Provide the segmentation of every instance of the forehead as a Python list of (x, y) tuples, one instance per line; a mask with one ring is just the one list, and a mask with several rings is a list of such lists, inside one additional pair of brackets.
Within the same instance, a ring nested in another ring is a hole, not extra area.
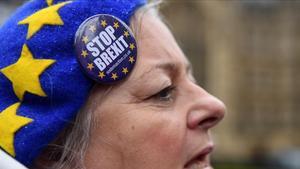
[[(189, 63), (182, 51), (176, 42), (172, 34), (166, 25), (162, 22), (160, 18), (150, 12), (146, 12), (138, 19), (133, 21), (134, 26), (138, 26), (138, 31), (137, 29), (136, 35), (138, 46), (138, 61), (136, 70), (141, 68), (144, 69), (151, 67), (158, 68), (187, 69), (185, 68), (189, 67)], [(166, 66), (160, 66), (164, 64)]]

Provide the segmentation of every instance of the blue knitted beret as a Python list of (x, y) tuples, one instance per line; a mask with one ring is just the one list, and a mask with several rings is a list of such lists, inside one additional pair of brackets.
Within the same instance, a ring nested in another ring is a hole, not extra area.
[(76, 0), (72, 1), (54, 0), (31, 0), (17, 10), (13, 16), (0, 28), (0, 143), (0, 148), (25, 165), (28, 166), (32, 165), (33, 160), (38, 156), (43, 148), (57, 137), (58, 133), (63, 129), (68, 122), (72, 121), (80, 108), (86, 100), (89, 92), (94, 82), (85, 76), (80, 67), (76, 59), (74, 47), (74, 36), (80, 24), (90, 17), (97, 14), (109, 14), (117, 17), (128, 24), (131, 16), (137, 8), (145, 4), (147, 0)]

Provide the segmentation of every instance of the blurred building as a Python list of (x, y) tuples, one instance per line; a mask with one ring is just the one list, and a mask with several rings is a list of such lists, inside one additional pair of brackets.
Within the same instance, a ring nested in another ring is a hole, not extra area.
[(265, 156), (286, 149), (300, 147), (300, 74), (300, 26), (300, 1), (260, 0), (232, 0), (228, 1), (202, 0), (197, 1), (175, 0), (170, 0), (164, 9), (164, 13), (171, 24), (175, 35), (182, 43), (185, 53), (191, 58), (198, 80), (207, 90), (219, 97), (226, 103), (228, 110), (227, 116), (220, 126), (216, 129), (216, 139), (218, 148), (214, 158), (221, 159), (249, 159), (259, 155)]
[(13, 5), (11, 4), (7, 2), (9, 1), (0, 0), (0, 26), (7, 18), (7, 17), (12, 11), (15, 7), (17, 5)]
[[(169, 0), (161, 9), (175, 36), (193, 65), (195, 75), (200, 85), (224, 101), (228, 109), (227, 117), (216, 129), (214, 134), (217, 145), (217, 150), (214, 156), (216, 160), (247, 160), (269, 155), (275, 152), (291, 148), (300, 148), (300, 74), (300, 19), (300, 1), (266, 0)], [(0, 0), (0, 24), (20, 1)]]

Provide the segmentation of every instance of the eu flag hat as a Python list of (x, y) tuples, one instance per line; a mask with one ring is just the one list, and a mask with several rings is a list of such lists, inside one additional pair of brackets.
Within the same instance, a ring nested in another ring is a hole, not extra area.
[[(26, 166), (31, 166), (34, 160), (41, 152), (43, 148), (56, 138), (68, 122), (72, 121), (85, 101), (91, 88), (96, 82), (87, 76), (97, 73), (100, 80), (111, 82), (127, 74), (132, 68), (131, 64), (135, 61), (136, 47), (133, 39), (128, 39), (128, 25), (131, 17), (138, 8), (146, 3), (146, 0), (76, 0), (72, 1), (56, 0), (30, 0), (17, 10), (0, 29), (0, 148), (5, 152)], [(102, 40), (108, 47), (102, 46), (98, 43), (97, 38)], [(121, 62), (130, 66), (119, 65)], [(92, 23), (98, 23), (94, 28)], [(81, 55), (85, 59), (78, 59)], [(87, 28), (93, 33), (88, 33)], [(97, 53), (97, 48), (102, 51)], [(88, 70), (93, 70), (90, 75)], [(91, 34), (95, 37), (87, 37)]]

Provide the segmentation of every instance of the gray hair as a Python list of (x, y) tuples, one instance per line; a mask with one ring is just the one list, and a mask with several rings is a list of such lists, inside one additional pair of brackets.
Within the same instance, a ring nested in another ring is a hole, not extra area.
[[(93, 117), (93, 113), (97, 103), (96, 103), (91, 100), (99, 100), (109, 93), (112, 87), (108, 87), (97, 99), (89, 99), (94, 96), (94, 94), (97, 90), (97, 88), (101, 88), (101, 86), (95, 85), (91, 92), (90, 96), (87, 102), (78, 113), (75, 119), (60, 135), (57, 139), (44, 150), (42, 154), (37, 160), (34, 168), (41, 169), (39, 168), (52, 169), (85, 169), (84, 162), (85, 154), (88, 147), (91, 133), (91, 130), (96, 123)], [(145, 13), (149, 12), (153, 15), (158, 16), (158, 7), (162, 0), (152, 0), (147, 4), (137, 10), (132, 18), (137, 24), (131, 24), (131, 28), (136, 37), (140, 29), (140, 25), (137, 25), (140, 21), (143, 17)]]

